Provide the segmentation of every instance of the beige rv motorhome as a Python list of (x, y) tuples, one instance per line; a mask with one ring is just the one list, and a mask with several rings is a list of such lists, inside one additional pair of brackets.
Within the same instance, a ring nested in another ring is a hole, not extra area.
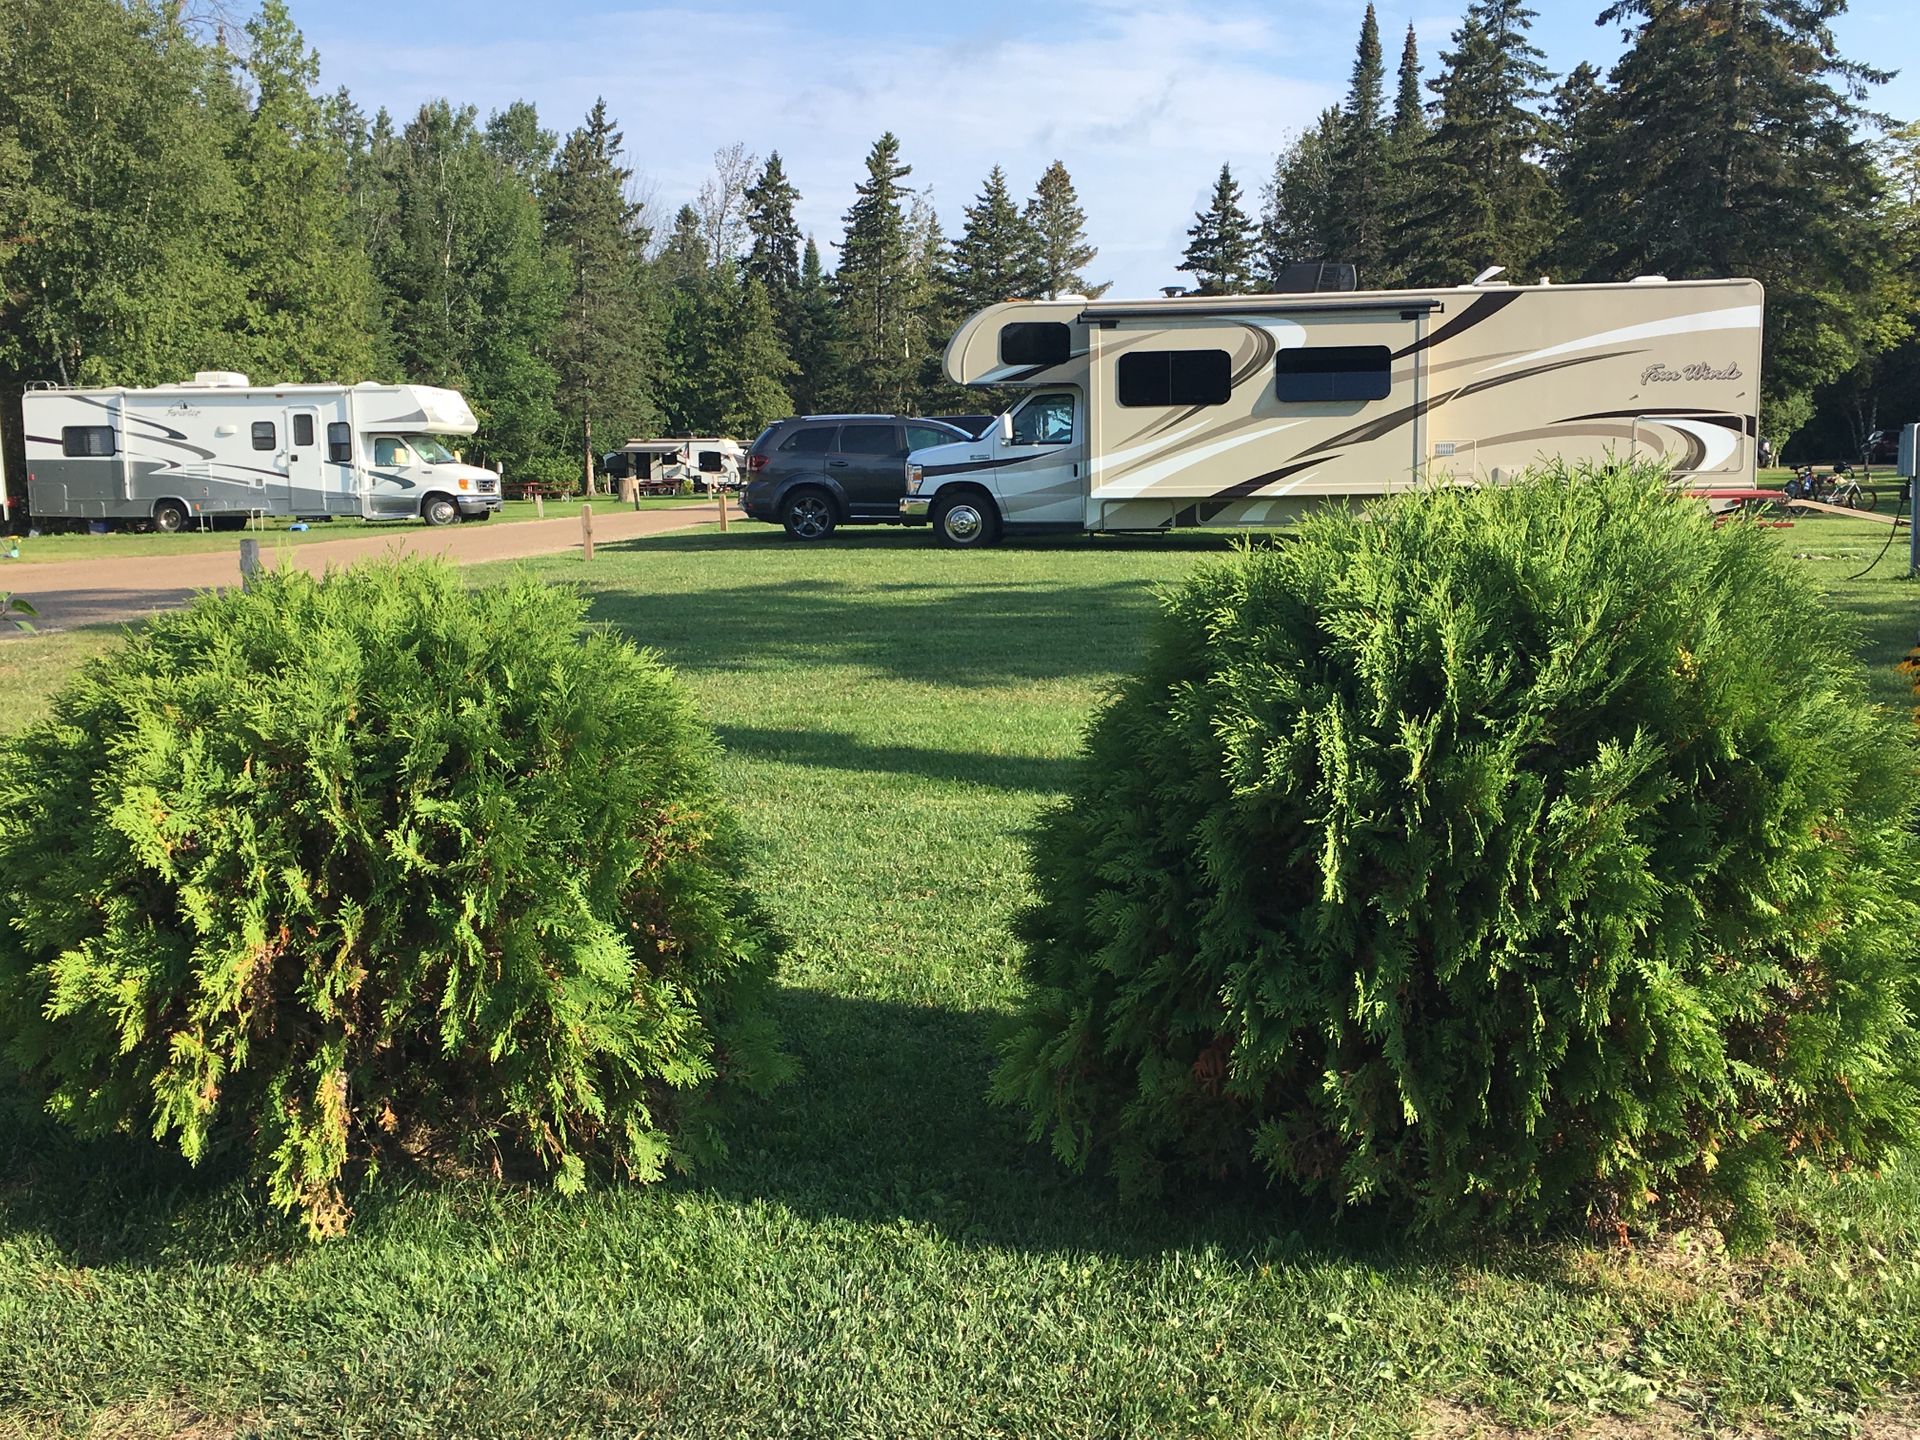
[(1756, 466), (1763, 290), (1756, 280), (1671, 281), (1649, 276), (1629, 283), (1520, 286), (1482, 283), (1449, 289), (1001, 303), (978, 313), (955, 334), (945, 353), (945, 374), (957, 384), (1031, 391), (979, 439), (915, 451), (909, 458), (903, 518), (930, 521), (943, 545), (987, 545), (1004, 533), (1286, 524), (1317, 503), (1353, 503), (1425, 482), (1497, 483), (1546, 458), (1656, 457), (1686, 482), (1750, 486)]

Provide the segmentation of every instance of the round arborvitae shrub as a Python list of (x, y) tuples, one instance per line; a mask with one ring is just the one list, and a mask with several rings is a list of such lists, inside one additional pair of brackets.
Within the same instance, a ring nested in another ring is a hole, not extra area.
[(1029, 997), (994, 1084), (1074, 1166), (1102, 1153), (1127, 1190), (1262, 1168), (1287, 1187), (1442, 1221), (1617, 1225), (1700, 1214), (1750, 1239), (1766, 1182), (1790, 1165), (1871, 1162), (1916, 1133), (1916, 846), (1909, 828), (1913, 756), (1899, 719), (1869, 704), (1845, 626), (1761, 529), (1713, 526), (1697, 502), (1671, 497), (1655, 472), (1538, 475), (1510, 488), (1409, 493), (1360, 516), (1325, 514), (1285, 543), (1210, 565), (1168, 596), (1144, 666), (1097, 718), (1072, 798), (1043, 822), (1032, 849), (1037, 902), (1020, 919)]
[(777, 947), (735, 880), (740, 843), (713, 781), (714, 744), (669, 669), (623, 640), (583, 630), (583, 598), (529, 579), (468, 590), (447, 566), (401, 560), (314, 578), (283, 572), (156, 619), (68, 684), (47, 720), (0, 748), (0, 1047), (54, 1114), (84, 1131), (145, 1130), (197, 1160), (213, 1146), (241, 1144), (272, 1199), (323, 1234), (344, 1224), (352, 1182), (388, 1157), (427, 1154), (469, 1164), (536, 1163), (575, 1189), (592, 1161), (642, 1181), (713, 1148), (717, 1090), (770, 1085), (784, 1066), (763, 1006)]

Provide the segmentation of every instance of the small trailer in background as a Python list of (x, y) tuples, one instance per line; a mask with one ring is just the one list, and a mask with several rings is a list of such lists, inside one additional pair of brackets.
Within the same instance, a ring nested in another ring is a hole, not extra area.
[(436, 525), (489, 517), (501, 505), (498, 474), (462, 462), (450, 444), (478, 429), (472, 411), (458, 392), (430, 386), (376, 384), (255, 386), (242, 374), (204, 371), (185, 383), (149, 388), (29, 388), (22, 399), (29, 508), (35, 518), (131, 523), (174, 532), (199, 523), (240, 523), (250, 516), (419, 518)]
[(738, 488), (745, 451), (736, 440), (724, 437), (669, 437), (629, 440), (623, 447), (602, 457), (601, 470), (626, 492), (626, 482), (632, 481), (634, 493), (645, 495), (680, 494), (684, 485), (703, 491)]

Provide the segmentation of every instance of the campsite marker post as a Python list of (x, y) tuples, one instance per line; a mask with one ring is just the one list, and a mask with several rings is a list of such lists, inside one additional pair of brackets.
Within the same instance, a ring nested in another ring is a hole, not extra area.
[(591, 504), (583, 504), (581, 515), (583, 560), (589, 562), (593, 559), (594, 549)]

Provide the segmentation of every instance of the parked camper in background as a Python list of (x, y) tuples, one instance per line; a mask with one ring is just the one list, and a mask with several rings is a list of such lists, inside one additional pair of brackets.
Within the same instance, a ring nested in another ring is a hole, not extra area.
[(1646, 455), (1669, 461), (1676, 479), (1751, 486), (1756, 456), (1763, 290), (1756, 280), (1676, 281), (1650, 277), (1619, 284), (1517, 286), (1481, 283), (1451, 289), (999, 303), (977, 314), (952, 337), (944, 369), (955, 384), (1032, 390), (978, 440), (914, 451), (908, 461), (903, 518), (929, 518), (943, 545), (989, 545), (1003, 532), (1160, 530), (1188, 526), (1256, 526), (1286, 523), (1318, 503), (1353, 503), (1432, 480), (1498, 484), (1543, 459)]
[(648, 440), (629, 440), (623, 447), (602, 457), (602, 472), (616, 481), (636, 480), (642, 492), (678, 493), (685, 482), (700, 491), (738, 488), (745, 451), (737, 441), (724, 437), (674, 437)]
[(29, 506), (35, 519), (64, 518), (144, 523), (166, 532), (203, 522), (239, 522), (250, 515), (424, 519), (433, 525), (489, 517), (500, 505), (498, 474), (462, 463), (450, 445), (478, 428), (472, 412), (458, 392), (427, 386), (378, 384), (255, 386), (242, 374), (203, 371), (188, 382), (146, 389), (33, 387), (22, 396)]

